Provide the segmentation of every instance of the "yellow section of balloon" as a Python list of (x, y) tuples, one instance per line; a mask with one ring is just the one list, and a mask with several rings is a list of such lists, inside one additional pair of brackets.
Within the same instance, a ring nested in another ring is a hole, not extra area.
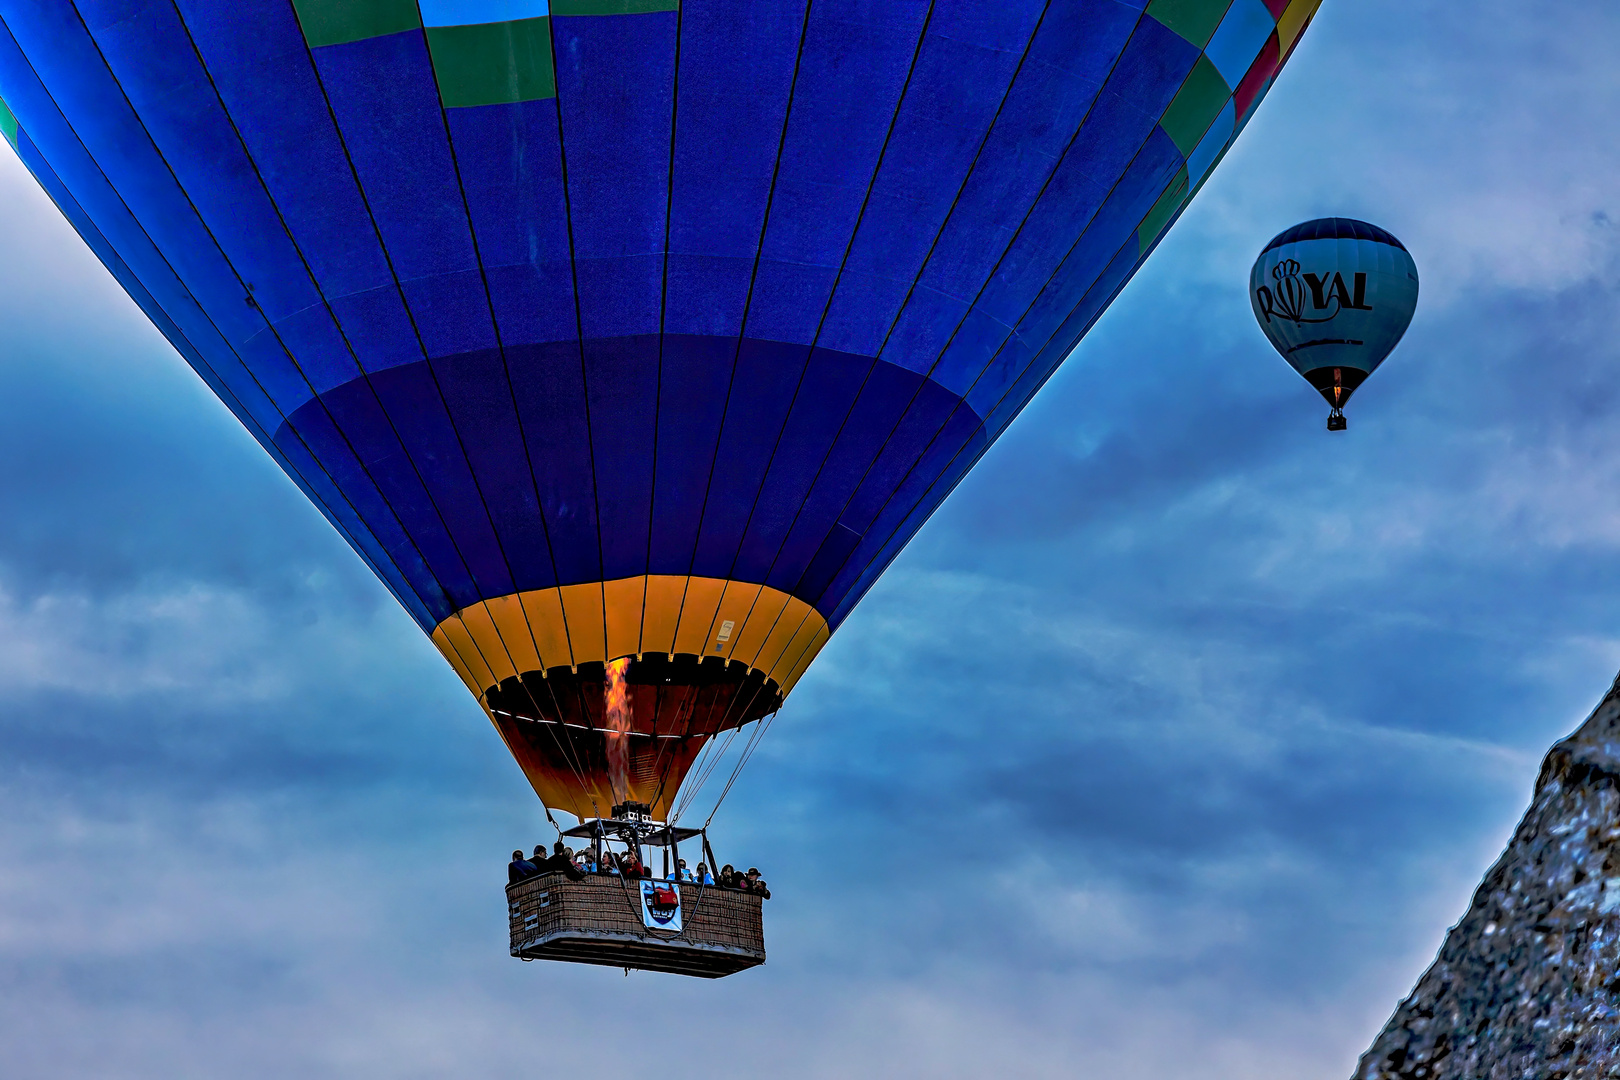
[(516, 675), (649, 653), (715, 656), (743, 662), (776, 681), (785, 697), (831, 635), (824, 617), (804, 601), (769, 586), (697, 576), (649, 575), (511, 594), (467, 606), (439, 623), (431, 639), (477, 698)]
[(1278, 19), (1276, 30), (1280, 55), (1286, 57), (1295, 40), (1319, 7), (1323, 0), (1294, 0)]

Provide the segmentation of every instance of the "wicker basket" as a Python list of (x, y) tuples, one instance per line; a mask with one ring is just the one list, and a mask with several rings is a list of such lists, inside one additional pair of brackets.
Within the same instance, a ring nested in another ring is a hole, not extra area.
[(638, 880), (603, 875), (572, 881), (556, 871), (508, 885), (511, 955), (524, 959), (547, 959), (718, 978), (765, 962), (761, 896), (713, 886), (680, 885), (684, 926), (679, 934), (650, 928), (644, 925)]

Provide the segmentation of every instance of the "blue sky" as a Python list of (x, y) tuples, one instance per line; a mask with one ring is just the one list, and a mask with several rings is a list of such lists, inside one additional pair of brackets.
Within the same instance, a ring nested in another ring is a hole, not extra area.
[[(625, 1016), (638, 1015), (637, 1059), (674, 1078), (740, 1067), (768, 1076), (1107, 1076), (1110, 1080), (1343, 1077), (1437, 946), (1525, 806), (1541, 752), (1589, 711), (1620, 665), (1620, 200), (1617, 196), (1620, 14), (1610, 4), (1329, 0), (1270, 98), (1198, 200), (1071, 360), (874, 589), (807, 675), (717, 818), (723, 856), (763, 866), (773, 885), (766, 968), (717, 983), (512, 961), (506, 954), (502, 864), (511, 847), (550, 838), (532, 795), (466, 692), (405, 614), (117, 289), (9, 154), (0, 162), (0, 957), (0, 1062), (16, 1078), (437, 1078), (621, 1060)], [(1419, 263), (1424, 295), (1408, 338), (1353, 403), (1348, 434), (1327, 435), (1322, 401), (1273, 354), (1252, 321), (1244, 291), (1249, 263), (1268, 237), (1300, 219), (1330, 214), (1366, 217), (1401, 236)]]

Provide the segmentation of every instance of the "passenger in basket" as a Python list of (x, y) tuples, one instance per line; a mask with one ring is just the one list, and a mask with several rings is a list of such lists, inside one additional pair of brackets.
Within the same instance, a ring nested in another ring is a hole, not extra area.
[(694, 880), (692, 872), (688, 868), (687, 860), (679, 859), (678, 862), (677, 877), (679, 881), (690, 883)]
[(707, 864), (700, 862), (697, 867), (696, 878), (697, 883), (701, 885), (711, 885), (715, 883), (713, 878), (708, 871)]
[(632, 847), (619, 857), (619, 866), (624, 876), (638, 878), (643, 876), (643, 869), (639, 855)]
[(616, 857), (612, 851), (604, 849), (601, 855), (599, 865), (598, 872), (605, 875), (612, 875), (616, 876), (618, 873)]
[(558, 840), (554, 843), (552, 856), (547, 862), (543, 869), (564, 873), (569, 880), (580, 880), (585, 875), (574, 865), (572, 854), (562, 841)]
[(538, 871), (535, 865), (524, 858), (522, 850), (514, 850), (512, 860), (509, 864), (509, 885), (535, 875)]
[(758, 868), (750, 868), (746, 876), (746, 890), (759, 895), (764, 899), (769, 899), (771, 895), (766, 883), (760, 876)]
[(722, 887), (730, 889), (737, 887), (735, 870), (731, 864), (727, 864), (720, 870), (719, 883)]

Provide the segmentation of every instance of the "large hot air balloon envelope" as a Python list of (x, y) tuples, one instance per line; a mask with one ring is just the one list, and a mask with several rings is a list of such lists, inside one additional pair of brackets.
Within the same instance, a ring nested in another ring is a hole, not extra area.
[(1344, 430), (1347, 424), (1341, 411), (1357, 387), (1385, 360), (1399, 342), (1414, 315), (1418, 294), (1418, 277), (1414, 261), (1398, 239), (1377, 226), (1350, 218), (1325, 218), (1301, 223), (1274, 237), (1259, 256), (1251, 272), (1250, 299), (1261, 328), (1275, 348), (1331, 405), (1328, 430)]
[[(477, 696), (545, 803), (584, 816), (637, 800), (662, 817), (704, 740), (774, 711), (855, 603), (1104, 310), (1230, 145), (1296, 43), (1320, 0), (348, 0), (0, 0), (0, 126), (28, 168), (132, 297), (391, 589)], [(618, 698), (604, 707), (610, 664)]]

